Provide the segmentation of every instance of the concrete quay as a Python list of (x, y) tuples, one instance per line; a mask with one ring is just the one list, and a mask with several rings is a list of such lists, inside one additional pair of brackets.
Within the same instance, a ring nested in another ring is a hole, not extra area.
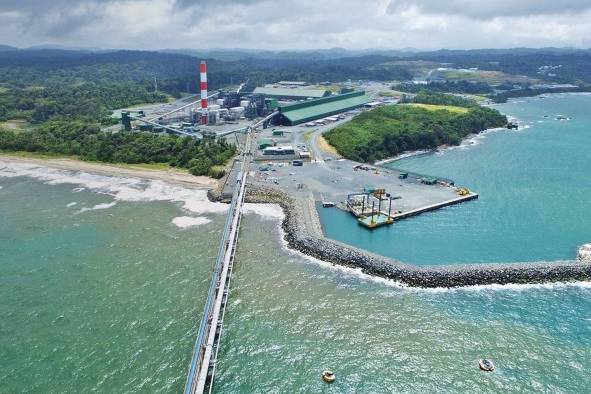
[(294, 197), (274, 188), (265, 188), (249, 186), (246, 198), (248, 202), (280, 204), (285, 212), (285, 218), (282, 225), (289, 247), (321, 260), (348, 267), (359, 268), (365, 273), (390, 279), (411, 287), (434, 288), (440, 287), (447, 288), (467, 286), (499, 284), (521, 284), (591, 280), (591, 261), (584, 259), (573, 261), (538, 263), (481, 264), (448, 265), (419, 267), (407, 264), (329, 239), (323, 235), (313, 199), (309, 196), (304, 198)]

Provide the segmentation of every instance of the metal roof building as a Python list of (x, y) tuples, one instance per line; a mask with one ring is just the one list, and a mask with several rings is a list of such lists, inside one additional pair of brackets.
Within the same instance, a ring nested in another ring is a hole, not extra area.
[(359, 91), (322, 98), (307, 101), (303, 102), (279, 106), (280, 115), (277, 116), (279, 123), (291, 126), (312, 121), (351, 110), (362, 106), (371, 101), (370, 97), (366, 95), (364, 91)]
[(318, 98), (325, 97), (330, 95), (330, 91), (321, 89), (313, 89), (291, 88), (277, 87), (279, 88), (271, 87), (256, 87), (253, 93), (256, 94), (263, 94), (267, 97), (273, 98), (296, 99), (301, 100), (309, 98)]

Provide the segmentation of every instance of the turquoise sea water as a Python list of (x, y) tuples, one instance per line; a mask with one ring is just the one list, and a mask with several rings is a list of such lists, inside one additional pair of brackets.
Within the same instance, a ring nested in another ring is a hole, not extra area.
[(162, 202), (119, 202), (108, 208), (80, 212), (81, 208), (104, 207), (113, 203), (112, 196), (77, 189), (72, 185), (46, 185), (36, 180), (20, 177), (6, 179), (0, 177), (0, 379), (0, 393), (163, 392), (177, 392), (182, 389), (202, 306), (199, 301), (206, 293), (223, 217), (213, 216), (214, 221), (200, 229), (179, 229), (170, 222), (184, 213), (174, 204)]
[[(339, 210), (319, 210), (325, 231), (330, 237), (414, 264), (545, 261), (574, 259), (578, 246), (591, 241), (591, 157), (591, 95), (556, 95), (545, 98), (530, 98), (497, 106), (500, 111), (516, 118), (526, 127), (517, 132), (504, 130), (477, 137), (464, 146), (433, 154), (413, 157), (387, 164), (391, 167), (453, 179), (457, 184), (469, 187), (481, 195), (478, 200), (432, 212), (370, 232), (358, 226), (351, 216)], [(568, 121), (559, 121), (554, 118), (558, 114), (573, 118)]]
[[(524, 393), (535, 392), (558, 393), (587, 393), (591, 384), (591, 284), (535, 286), (497, 286), (451, 290), (414, 290), (401, 288), (387, 282), (373, 280), (346, 270), (318, 264), (283, 248), (268, 232), (269, 225), (256, 216), (245, 216), (239, 245), (229, 307), (227, 311), (215, 393)], [(492, 357), (498, 369), (493, 373), (482, 373), (477, 366), (478, 358)], [(327, 367), (337, 374), (337, 382), (330, 386), (321, 381), (320, 374)]]
[[(310, 259), (284, 247), (278, 216), (272, 209), (257, 207), (258, 214), (246, 213), (242, 224), (214, 391), (218, 393), (437, 393), (512, 392), (587, 393), (591, 384), (591, 283), (520, 286), (489, 286), (450, 290), (414, 290)], [(25, 176), (0, 179), (0, 393), (153, 393), (177, 393), (182, 390), (224, 217), (218, 207), (206, 204), (203, 194), (126, 181), (68, 173), (41, 175), (37, 172), (21, 171)], [(212, 222), (182, 229), (170, 222), (180, 216), (205, 217)], [(478, 371), (477, 359), (491, 357), (498, 368), (493, 374)], [(320, 381), (320, 372), (328, 367), (337, 374), (337, 382), (329, 386)], [(55, 182), (62, 177), (71, 183)]]

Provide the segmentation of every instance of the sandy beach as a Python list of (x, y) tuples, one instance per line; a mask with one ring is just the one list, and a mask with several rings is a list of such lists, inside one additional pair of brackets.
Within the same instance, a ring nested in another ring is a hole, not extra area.
[(211, 178), (202, 176), (194, 176), (186, 172), (172, 169), (164, 170), (144, 168), (139, 166), (127, 165), (119, 166), (115, 164), (88, 162), (74, 159), (64, 158), (27, 157), (10, 154), (0, 154), (0, 167), (5, 163), (12, 162), (32, 164), (59, 169), (75, 171), (80, 171), (102, 175), (112, 176), (131, 177), (164, 181), (168, 183), (178, 184), (187, 186), (210, 189), (216, 187), (217, 181)]

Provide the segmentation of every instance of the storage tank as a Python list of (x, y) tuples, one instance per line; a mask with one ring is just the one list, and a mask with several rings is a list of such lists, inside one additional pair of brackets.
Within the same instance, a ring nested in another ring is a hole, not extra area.
[(212, 125), (217, 123), (218, 115), (218, 111), (216, 110), (212, 110), (214, 111), (209, 111), (208, 116), (208, 122), (211, 126)]
[(240, 106), (245, 108), (249, 106), (250, 102), (249, 100), (241, 100), (240, 102)]
[(230, 108), (230, 114), (237, 117), (238, 118), (242, 118), (240, 117), (244, 116), (245, 108), (240, 106), (241, 107), (236, 107)]

